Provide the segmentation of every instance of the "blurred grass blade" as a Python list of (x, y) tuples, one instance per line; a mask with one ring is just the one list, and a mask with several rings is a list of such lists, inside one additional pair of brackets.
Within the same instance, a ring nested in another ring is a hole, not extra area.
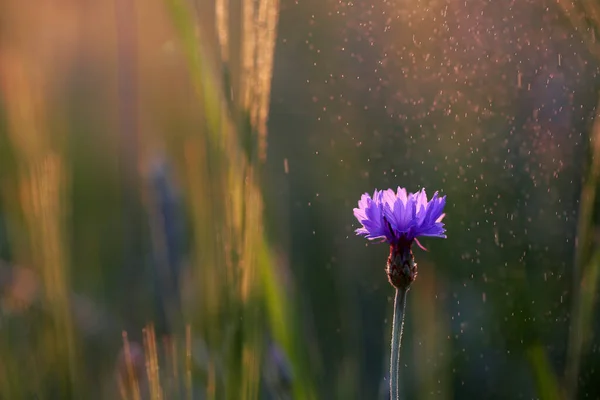
[(190, 10), (182, 0), (165, 0), (171, 18), (184, 47), (184, 49), (190, 68), (190, 72), (195, 91), (201, 100), (205, 111), (205, 117), (208, 123), (208, 129), (209, 137), (217, 143), (221, 135), (221, 118), (223, 99), (220, 89), (219, 80), (214, 72), (210, 70), (209, 64), (206, 59), (202, 57), (203, 51), (202, 41), (197, 38), (194, 29), (195, 25)]
[(559, 385), (555, 375), (551, 368), (551, 365), (543, 348), (538, 342), (528, 349), (527, 356), (532, 367), (540, 400), (559, 400), (562, 398)]
[[(0, 87), (6, 105), (9, 125), (8, 132), (19, 164), (17, 173), (19, 202), (26, 229), (26, 244), (17, 256), (19, 264), (32, 265), (42, 278), (44, 304), (49, 314), (48, 320), (41, 324), (38, 341), (27, 345), (47, 358), (42, 362), (37, 362), (32, 366), (40, 371), (23, 371), (18, 374), (38, 372), (59, 397), (77, 397), (78, 373), (75, 338), (70, 303), (70, 283), (66, 228), (68, 181), (68, 169), (56, 140), (57, 133), (50, 130), (50, 107), (44, 90), (46, 83), (40, 70), (30, 64), (23, 54), (3, 52), (0, 68)], [(14, 358), (18, 371), (23, 369)], [(19, 380), (14, 380), (11, 384), (18, 384)], [(27, 376), (20, 376), (26, 382)]]
[(263, 241), (260, 249), (259, 262), (260, 271), (269, 318), (271, 329), (276, 340), (283, 348), (292, 361), (293, 394), (295, 399), (310, 400), (316, 398), (312, 383), (301, 354), (301, 340), (298, 336), (301, 331), (294, 318), (295, 314), (291, 303), (288, 298), (283, 292), (283, 286), (276, 274), (270, 250), (266, 242)]
[(580, 202), (576, 253), (573, 274), (573, 303), (571, 313), (571, 323), (567, 354), (566, 379), (566, 390), (571, 398), (576, 398), (577, 384), (582, 352), (587, 341), (586, 332), (589, 328), (590, 317), (593, 312), (594, 293), (597, 285), (598, 265), (592, 261), (594, 225), (594, 210), (600, 177), (600, 100), (596, 107), (596, 116), (591, 134), (591, 164), (583, 185)]

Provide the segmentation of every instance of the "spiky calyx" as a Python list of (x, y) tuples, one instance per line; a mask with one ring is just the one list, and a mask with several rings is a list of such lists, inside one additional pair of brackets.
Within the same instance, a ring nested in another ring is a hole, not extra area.
[(387, 263), (386, 271), (390, 284), (397, 289), (408, 289), (417, 276), (417, 267), (411, 247), (412, 247), (412, 241), (410, 242), (401, 240), (397, 243), (390, 245), (390, 254)]

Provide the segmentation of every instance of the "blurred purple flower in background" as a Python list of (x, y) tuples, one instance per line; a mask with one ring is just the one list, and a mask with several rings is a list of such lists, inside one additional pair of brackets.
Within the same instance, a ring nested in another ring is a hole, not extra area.
[(396, 194), (392, 189), (375, 191), (372, 197), (367, 193), (363, 194), (358, 204), (359, 208), (354, 208), (354, 215), (363, 226), (356, 230), (356, 234), (364, 236), (368, 239), (385, 239), (392, 245), (397, 244), (402, 241), (410, 245), (414, 240), (422, 247), (416, 238), (420, 236), (429, 236), (446, 238), (444, 225), (441, 221), (445, 215), (443, 211), (446, 201), (446, 196), (440, 197), (436, 191), (429, 202), (424, 188), (417, 193), (408, 193), (404, 188), (398, 187)]

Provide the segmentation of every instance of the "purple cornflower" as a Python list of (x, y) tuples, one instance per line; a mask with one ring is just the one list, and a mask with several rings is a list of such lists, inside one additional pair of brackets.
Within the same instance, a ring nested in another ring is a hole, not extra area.
[[(419, 236), (428, 236), (446, 238), (444, 224), (441, 222), (445, 215), (443, 211), (446, 201), (446, 196), (440, 197), (436, 191), (429, 202), (424, 189), (415, 193), (407, 193), (406, 189), (398, 187), (397, 191), (390, 189), (380, 191), (375, 190), (372, 197), (367, 193), (363, 194), (354, 211), (355, 218), (363, 225), (356, 230), (357, 235), (361, 235), (370, 240), (382, 239), (390, 244), (390, 258), (388, 262), (388, 274), (391, 282), (396, 288), (398, 284), (410, 284), (416, 277), (416, 266), (413, 259), (411, 247), (414, 240), (421, 248), (425, 249), (418, 241)], [(405, 261), (409, 261), (410, 268), (403, 272), (408, 273), (407, 282), (396, 282), (396, 273), (400, 273), (399, 268), (403, 266)]]
[(436, 191), (430, 201), (427, 201), (427, 196), (424, 189), (415, 193), (408, 193), (404, 188), (398, 187), (396, 194), (392, 189), (375, 191), (372, 198), (368, 193), (363, 194), (358, 204), (359, 208), (354, 208), (354, 215), (363, 226), (356, 230), (356, 234), (364, 236), (368, 239), (386, 239), (391, 245), (405, 240), (410, 243), (414, 240), (422, 247), (418, 241), (418, 236), (429, 236), (446, 238), (444, 225), (441, 221), (445, 215), (443, 211), (446, 201), (446, 196), (440, 197)]
[(419, 236), (428, 236), (446, 238), (444, 224), (441, 222), (445, 215), (443, 211), (446, 201), (446, 196), (440, 197), (436, 191), (429, 202), (424, 189), (415, 193), (408, 193), (404, 188), (398, 187), (396, 194), (392, 189), (375, 191), (372, 197), (367, 193), (363, 194), (354, 211), (355, 216), (362, 226), (356, 230), (357, 235), (361, 235), (370, 240), (382, 239), (390, 244), (390, 254), (387, 261), (386, 271), (389, 281), (396, 290), (394, 306), (390, 360), (390, 399), (395, 400), (399, 399), (398, 375), (406, 296), (410, 286), (417, 276), (417, 268), (412, 251), (412, 243), (416, 242), (422, 248), (418, 240)]

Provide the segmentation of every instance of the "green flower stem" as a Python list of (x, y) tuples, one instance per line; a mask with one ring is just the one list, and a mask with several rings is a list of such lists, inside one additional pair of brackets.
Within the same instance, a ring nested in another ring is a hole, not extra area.
[(401, 342), (403, 330), (406, 299), (408, 288), (398, 288), (396, 290), (394, 304), (393, 324), (391, 346), (390, 371), (390, 400), (399, 400), (399, 374), (400, 356)]

